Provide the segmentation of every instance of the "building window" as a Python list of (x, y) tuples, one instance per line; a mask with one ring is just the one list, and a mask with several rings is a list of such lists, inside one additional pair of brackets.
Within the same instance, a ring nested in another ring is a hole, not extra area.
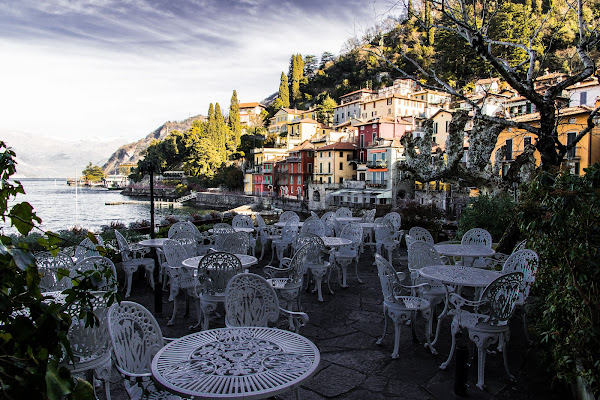
[(297, 184), (300, 185), (302, 184), (301, 180), (301, 176), (298, 176), (297, 179)]
[(320, 165), (319, 172), (322, 173), (323, 172), (322, 163), (318, 164)]
[(505, 143), (505, 159), (508, 160), (512, 160), (512, 157), (513, 143), (512, 139), (507, 139)]
[(331, 157), (331, 151), (328, 152), (328, 157)]
[(392, 104), (392, 100), (393, 99), (389, 98), (387, 100), (387, 105), (391, 105)]
[(524, 137), (524, 143), (523, 141), (524, 148), (524, 150), (526, 146), (527, 148), (527, 146), (532, 144), (532, 138), (530, 137)]
[(320, 200), (320, 193), (318, 191), (314, 191), (313, 194), (313, 199), (315, 202), (319, 202)]
[(580, 105), (586, 105), (587, 103), (587, 92), (581, 92), (580, 95)]
[(339, 153), (340, 158), (341, 157), (343, 157), (343, 153), (341, 150)]
[(290, 185), (294, 185), (292, 184), (294, 183), (293, 176), (290, 176)]
[(569, 119), (569, 124), (574, 124), (576, 123), (576, 119), (577, 118), (573, 117)]
[[(360, 148), (364, 148), (364, 134), (361, 134), (360, 137)], [(361, 130), (363, 127), (364, 126), (361, 126)]]
[(339, 170), (342, 171), (343, 169), (343, 162), (340, 162), (339, 165)]
[(364, 130), (364, 125), (361, 125), (360, 128), (361, 131)]
[[(567, 135), (567, 146), (570, 146), (575, 140), (577, 133), (575, 132), (568, 132)], [(567, 151), (567, 158), (575, 158), (576, 156), (576, 147), (574, 147)]]
[(438, 123), (436, 122), (434, 122), (433, 127), (433, 133), (436, 134), (438, 133)]
[(331, 163), (326, 164), (328, 165), (328, 173), (331, 173)]
[(307, 165), (307, 171), (308, 173), (312, 173), (313, 172), (312, 169), (312, 165), (313, 164), (309, 163)]
[(328, 178), (328, 183), (332, 183), (332, 178), (330, 175)]

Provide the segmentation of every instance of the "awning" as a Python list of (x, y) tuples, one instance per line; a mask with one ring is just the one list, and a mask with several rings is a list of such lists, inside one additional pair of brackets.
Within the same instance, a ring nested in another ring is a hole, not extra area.
[(391, 190), (387, 190), (377, 195), (377, 198), (387, 198), (391, 199), (392, 198), (392, 194)]

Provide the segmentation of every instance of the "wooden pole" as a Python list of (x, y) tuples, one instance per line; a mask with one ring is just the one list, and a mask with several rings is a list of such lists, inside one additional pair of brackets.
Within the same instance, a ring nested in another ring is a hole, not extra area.
[[(152, 247), (152, 257), (154, 261), (154, 270), (153, 274), (154, 278), (154, 298), (155, 302), (154, 306), (155, 310), (155, 314), (162, 314), (162, 289), (159, 280), (160, 271), (156, 249), (155, 247)], [(154, 175), (153, 166), (152, 164), (149, 172), (150, 180), (150, 219), (151, 231), (150, 235), (151, 239), (155, 239), (155, 226), (154, 203)]]

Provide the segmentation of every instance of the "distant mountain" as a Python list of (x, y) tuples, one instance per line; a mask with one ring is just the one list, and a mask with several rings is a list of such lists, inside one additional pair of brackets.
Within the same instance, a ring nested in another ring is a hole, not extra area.
[(122, 146), (108, 158), (108, 160), (102, 167), (106, 174), (112, 173), (116, 170), (119, 164), (124, 163), (136, 163), (142, 158), (142, 154), (154, 139), (163, 140), (169, 133), (175, 130), (182, 132), (184, 132), (190, 128), (195, 120), (205, 121), (205, 117), (201, 115), (196, 115), (198, 116), (191, 117), (183, 121), (177, 122), (168, 121), (149, 134), (144, 138), (136, 142), (130, 143)]
[(123, 143), (124, 139), (116, 139), (108, 141), (87, 139), (76, 141), (66, 141), (26, 132), (14, 131), (1, 131), (0, 135), (5, 143), (15, 151), (17, 164), (15, 178), (70, 178), (80, 174), (90, 161), (93, 165), (103, 165), (111, 154), (111, 150)]

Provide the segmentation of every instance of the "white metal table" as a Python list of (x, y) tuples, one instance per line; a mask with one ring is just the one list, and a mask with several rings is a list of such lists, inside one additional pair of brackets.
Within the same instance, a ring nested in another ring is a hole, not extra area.
[(341, 223), (347, 223), (358, 222), (362, 220), (362, 217), (335, 217), (335, 220)]
[[(287, 222), (275, 222), (273, 225), (279, 228), (282, 228), (286, 226)], [(298, 222), (298, 227), (300, 228), (302, 227), (304, 222)]]
[[(236, 232), (240, 232), (251, 233), (255, 231), (255, 228), (247, 227), (233, 227), (234, 231)], [(208, 232), (212, 234), (214, 232), (213, 228), (210, 228), (209, 230), (208, 228)]]
[(433, 266), (427, 266), (419, 269), (419, 274), (425, 278), (431, 280), (445, 284), (471, 287), (476, 288), (483, 288), (501, 275), (499, 272), (487, 270), (479, 268), (453, 265), (435, 265)]
[(152, 374), (156, 382), (166, 389), (177, 394), (202, 399), (236, 398), (257, 399), (274, 396), (297, 387), (315, 373), (320, 361), (320, 353), (316, 346), (309, 340), (302, 336), (292, 332), (272, 328), (254, 327), (214, 329), (198, 332), (185, 336), (168, 344), (157, 353), (152, 362)]
[[(239, 259), (241, 263), (243, 268), (246, 269), (249, 267), (258, 263), (258, 259), (253, 256), (242, 254), (234, 254)], [(204, 256), (196, 256), (183, 260), (182, 263), (186, 268), (196, 269), (200, 261)]]
[(495, 251), (491, 248), (483, 246), (470, 245), (456, 244), (435, 244), (434, 247), (438, 253), (444, 255), (455, 258), (459, 257), (464, 258), (471, 258), (471, 264), (473, 264), (475, 258), (482, 257), (489, 257), (495, 254)]

